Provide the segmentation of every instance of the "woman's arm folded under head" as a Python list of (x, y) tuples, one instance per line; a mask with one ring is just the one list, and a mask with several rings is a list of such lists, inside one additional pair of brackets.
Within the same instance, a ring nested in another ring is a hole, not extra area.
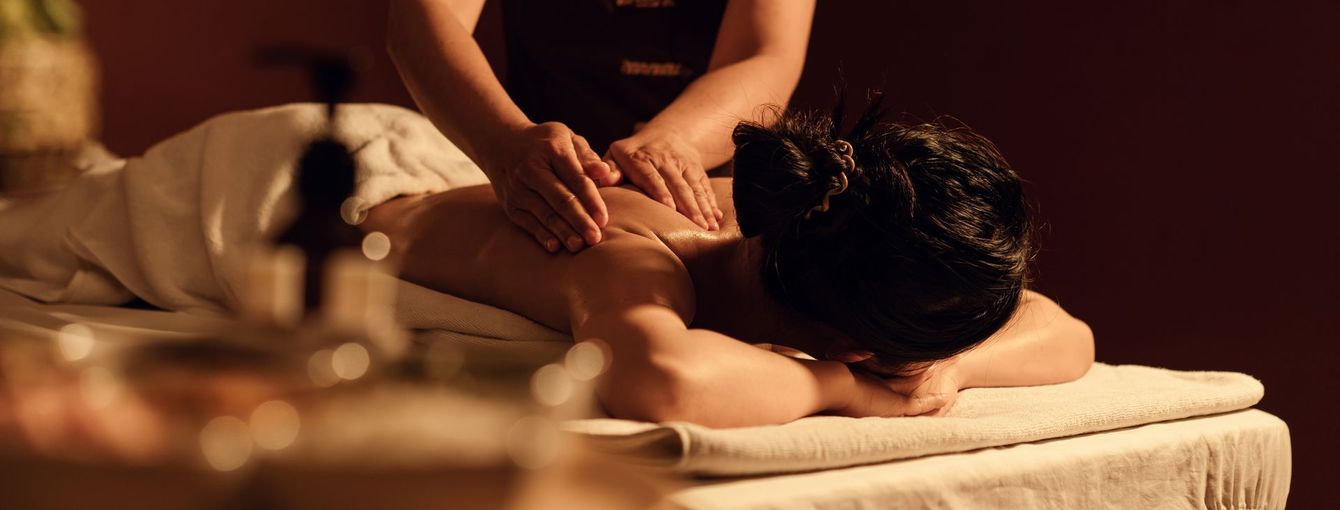
[(613, 362), (597, 388), (600, 401), (616, 417), (657, 421), (684, 421), (723, 426), (784, 422), (823, 410), (826, 404), (817, 372), (798, 362), (713, 332), (688, 328), (695, 308), (693, 283), (683, 263), (658, 240), (627, 232), (611, 231), (605, 242), (574, 256), (566, 283), (572, 332), (577, 341), (597, 339), (609, 344)]
[(977, 347), (963, 354), (957, 366), (964, 387), (1022, 386), (1060, 383), (1077, 379), (1086, 373), (1094, 361), (1094, 335), (1087, 324), (1069, 314), (1054, 301), (1036, 292), (1027, 290), (1015, 315), (1008, 324)]
[(615, 417), (653, 421), (687, 421), (709, 426), (744, 426), (782, 423), (820, 412), (857, 416), (896, 416), (918, 414), (939, 406), (935, 401), (910, 399), (894, 392), (878, 380), (855, 375), (844, 364), (833, 361), (800, 360), (761, 349), (717, 332), (688, 328), (695, 307), (693, 284), (683, 264), (658, 240), (618, 231), (611, 232), (606, 241), (575, 256), (568, 280), (571, 326), (576, 341), (599, 339), (610, 346), (613, 363), (596, 388), (601, 402)]

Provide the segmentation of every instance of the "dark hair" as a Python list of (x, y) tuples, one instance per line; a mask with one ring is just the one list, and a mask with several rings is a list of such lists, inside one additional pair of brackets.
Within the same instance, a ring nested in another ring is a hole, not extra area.
[[(734, 199), (740, 228), (746, 237), (761, 236), (764, 253), (760, 274), (768, 291), (788, 307), (835, 328), (874, 353), (881, 365), (899, 366), (950, 357), (981, 342), (1007, 323), (1021, 300), (1031, 256), (1030, 221), (1019, 178), (991, 142), (961, 125), (946, 126), (943, 121), (915, 124), (882, 122), (881, 95), (875, 93), (851, 132), (841, 137), (843, 100), (830, 117), (812, 112), (783, 112), (775, 124), (742, 123), (735, 128)], [(855, 168), (848, 168), (835, 142), (840, 139), (851, 143)], [(828, 210), (816, 209), (828, 194), (838, 189), (843, 171), (849, 183), (846, 190), (831, 197)]]

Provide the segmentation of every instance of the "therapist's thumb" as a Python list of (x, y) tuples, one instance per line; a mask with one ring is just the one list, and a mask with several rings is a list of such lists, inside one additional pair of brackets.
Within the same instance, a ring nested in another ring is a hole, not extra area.
[(603, 161), (597, 153), (593, 151), (588, 142), (584, 137), (574, 134), (572, 138), (575, 151), (580, 164), (585, 175), (600, 186), (608, 186), (618, 183), (617, 176), (613, 175), (610, 165)]
[(612, 186), (620, 184), (623, 181), (624, 175), (617, 162), (612, 159), (607, 159), (600, 162), (604, 168), (604, 172), (600, 178), (592, 175), (592, 179), (597, 181), (600, 186)]

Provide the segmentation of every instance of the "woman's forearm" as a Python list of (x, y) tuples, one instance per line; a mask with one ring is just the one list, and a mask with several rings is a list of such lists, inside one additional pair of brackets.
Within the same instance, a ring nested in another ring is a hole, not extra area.
[(963, 387), (992, 387), (1052, 384), (1077, 379), (1086, 373), (1094, 358), (1093, 334), (1087, 324), (1071, 316), (1056, 303), (1042, 295), (1029, 291), (1011, 323), (978, 347), (962, 355), (956, 366)]
[(844, 364), (828, 361), (800, 360), (764, 350), (709, 330), (686, 330), (674, 339), (674, 348), (658, 348), (656, 352), (631, 352), (628, 345), (614, 346), (614, 363), (598, 390), (602, 402), (611, 414), (618, 417), (658, 422), (669, 421), (686, 421), (714, 427), (730, 427), (785, 423), (806, 416), (841, 407), (852, 394), (853, 376)]
[(641, 129), (650, 133), (662, 130), (674, 132), (686, 140), (699, 151), (704, 167), (711, 168), (721, 165), (732, 157), (734, 148), (730, 133), (741, 120), (767, 120), (760, 105), (785, 106), (799, 79), (800, 67), (794, 60), (766, 54), (753, 56), (713, 70), (695, 80), (669, 105)]
[(403, 80), (420, 109), (442, 132), (487, 172), (494, 171), (486, 162), (493, 157), (489, 152), (503, 136), (528, 126), (529, 120), (510, 98), (494, 74), (477, 43), (446, 2), (441, 0), (392, 0), (388, 24), (388, 50)]

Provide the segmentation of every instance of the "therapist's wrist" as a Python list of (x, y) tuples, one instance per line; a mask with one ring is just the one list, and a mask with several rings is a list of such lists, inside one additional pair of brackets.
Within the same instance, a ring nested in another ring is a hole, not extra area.
[(638, 145), (643, 145), (655, 141), (673, 141), (680, 146), (694, 149), (696, 154), (696, 147), (692, 144), (691, 132), (671, 124), (663, 124), (649, 123), (626, 138)]
[(722, 163), (708, 152), (714, 145), (713, 141), (719, 141), (724, 137), (726, 144), (730, 146), (730, 152), (733, 156), (734, 145), (729, 143), (730, 131), (723, 132), (715, 129), (707, 129), (702, 125), (698, 125), (670, 120), (661, 121), (654, 119), (633, 134), (628, 138), (645, 142), (660, 139), (671, 139), (676, 141), (680, 146), (692, 149), (695, 157), (705, 161), (709, 159), (713, 160), (712, 166)]
[(503, 177), (517, 155), (517, 151), (528, 131), (534, 128), (538, 125), (525, 119), (518, 121), (500, 122), (490, 127), (487, 135), (482, 137), (479, 153), (476, 162), (484, 172), (491, 180), (495, 181)]

